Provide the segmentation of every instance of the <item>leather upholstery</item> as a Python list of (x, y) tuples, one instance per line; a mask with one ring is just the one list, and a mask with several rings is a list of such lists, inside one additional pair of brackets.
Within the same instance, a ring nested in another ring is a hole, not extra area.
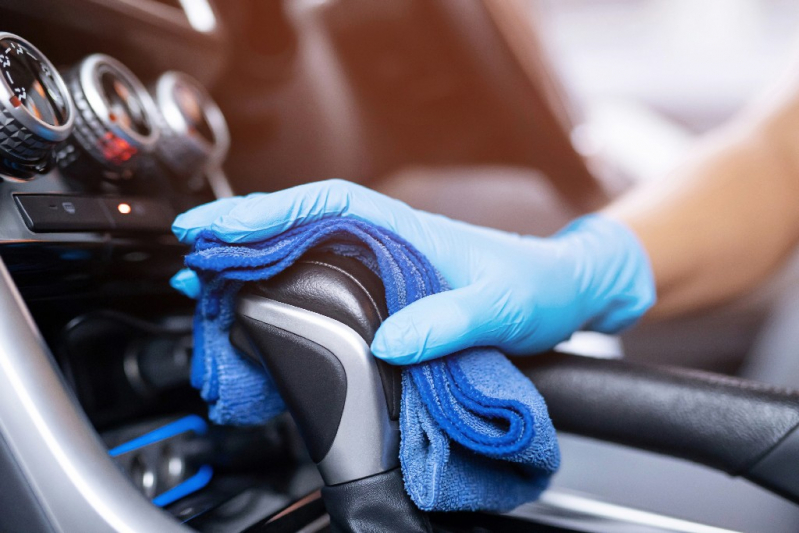
[[(767, 487), (770, 481), (751, 475), (751, 469), (799, 424), (799, 393), (739, 379), (692, 370), (650, 366), (620, 361), (600, 360), (564, 354), (552, 353), (517, 359), (513, 361), (535, 384), (546, 399), (557, 429), (685, 459), (748, 478)], [(779, 475), (790, 476), (792, 472), (786, 471)]]
[[(264, 283), (255, 284), (246, 288), (245, 292), (264, 296), (270, 299), (312, 311), (339, 321), (353, 329), (370, 345), (381, 322), (388, 316), (384, 289), (379, 277), (357, 260), (328, 253), (311, 253), (306, 255), (292, 267)], [(390, 418), (398, 420), (401, 395), (401, 369), (378, 360), (378, 368), (385, 392)]]
[(318, 253), (305, 254), (293, 267), (265, 282), (252, 285), (249, 292), (321, 314), (337, 320), (345, 324), (362, 336), (370, 344), (378, 327), (388, 315), (382, 283), (377, 276), (357, 260), (332, 254)]
[(401, 470), (397, 469), (352, 482), (334, 486), (322, 488), (322, 496), (331, 521), (331, 528), (334, 533), (379, 533), (392, 532), (415, 533), (432, 533), (432, 528), (426, 514), (419, 511), (406, 495)]

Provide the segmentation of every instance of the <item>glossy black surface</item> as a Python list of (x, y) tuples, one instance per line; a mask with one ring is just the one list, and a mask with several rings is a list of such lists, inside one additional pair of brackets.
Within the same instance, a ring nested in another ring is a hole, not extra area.
[(16, 200), (21, 214), (28, 228), (35, 232), (70, 231), (107, 231), (112, 229), (112, 224), (101, 204), (96, 198), (67, 195), (17, 195)]

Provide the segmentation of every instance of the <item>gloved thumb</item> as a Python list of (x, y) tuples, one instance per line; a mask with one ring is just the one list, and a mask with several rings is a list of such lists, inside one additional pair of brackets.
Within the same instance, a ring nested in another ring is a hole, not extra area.
[(392, 364), (402, 365), (415, 363), (443, 356), (472, 346), (489, 344), (490, 340), (484, 334), (488, 318), (485, 303), (485, 294), (474, 285), (424, 297), (390, 316), (377, 331), (371, 347), (372, 351), (375, 356)]
[(190, 298), (198, 299), (201, 291), (201, 283), (196, 273), (188, 269), (180, 269), (170, 280), (170, 284), (172, 287)]

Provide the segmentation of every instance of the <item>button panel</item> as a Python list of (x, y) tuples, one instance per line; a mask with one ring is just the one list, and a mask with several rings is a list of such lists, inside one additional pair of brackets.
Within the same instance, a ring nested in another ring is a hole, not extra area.
[(147, 232), (168, 233), (175, 215), (174, 211), (166, 202), (154, 199), (37, 194), (16, 194), (14, 196), (23, 219), (30, 230), (36, 232), (70, 232), (93, 231)]
[(59, 195), (14, 195), (26, 224), (34, 232), (80, 231), (105, 231), (113, 229), (112, 222), (106, 213), (104, 208), (95, 198), (87, 197)]
[(165, 202), (154, 199), (104, 197), (99, 199), (104, 205), (113, 223), (113, 228), (119, 231), (162, 231), (169, 232), (175, 216), (174, 210)]

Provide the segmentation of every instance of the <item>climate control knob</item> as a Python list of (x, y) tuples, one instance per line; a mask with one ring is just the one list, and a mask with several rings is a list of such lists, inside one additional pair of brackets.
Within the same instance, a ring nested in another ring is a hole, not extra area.
[(0, 158), (9, 173), (23, 178), (34, 172), (43, 172), (51, 161), (54, 146), (68, 137), (72, 131), (74, 116), (73, 104), (64, 81), (49, 60), (29, 42), (13, 34), (0, 32), (0, 122)]
[(152, 98), (137, 77), (120, 62), (106, 55), (96, 54), (87, 57), (65, 74), (66, 82), (75, 104), (76, 112), (74, 132), (70, 139), (59, 148), (57, 155), (59, 164), (65, 172), (83, 178), (98, 174), (109, 181), (131, 178), (142, 162), (142, 156), (153, 152), (159, 133), (155, 117), (157, 111)]
[(170, 171), (177, 176), (186, 179), (194, 177), (202, 170), (221, 165), (228, 151), (230, 140), (227, 124), (221, 110), (200, 83), (188, 75), (180, 72), (170, 71), (161, 75), (153, 87), (152, 91), (160, 114), (162, 138), (158, 149), (158, 157)]

